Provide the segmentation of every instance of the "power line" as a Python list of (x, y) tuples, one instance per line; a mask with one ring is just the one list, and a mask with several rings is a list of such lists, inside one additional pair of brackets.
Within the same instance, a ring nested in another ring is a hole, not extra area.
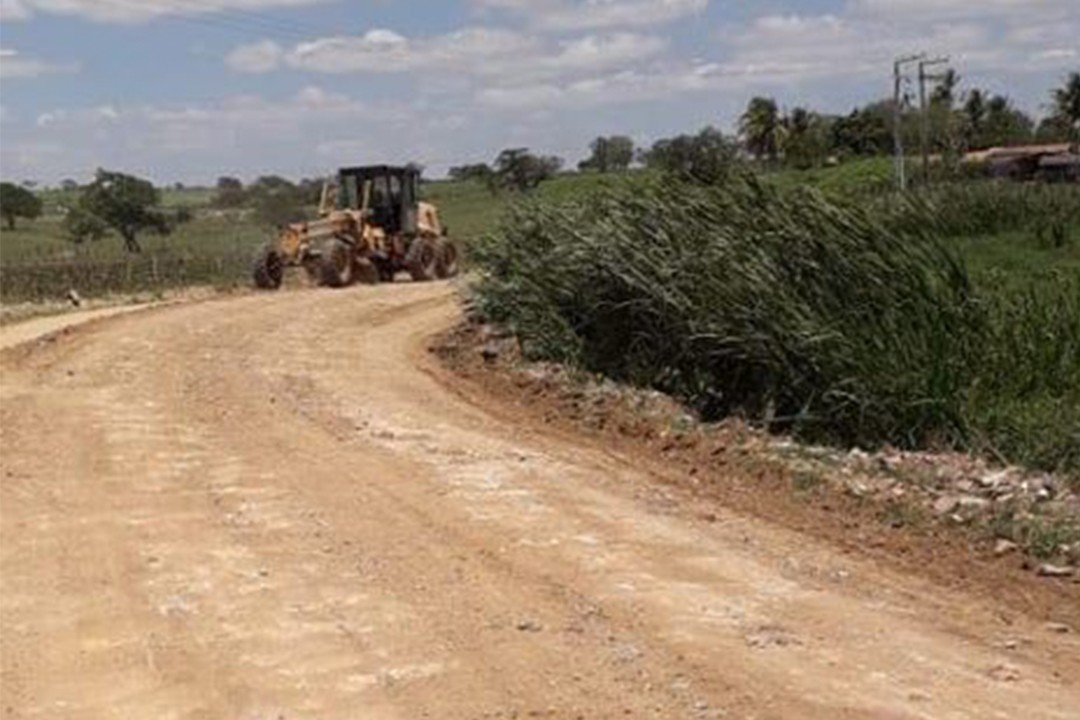
[[(161, 20), (188, 23), (236, 33), (249, 37), (253, 35), (272, 36), (292, 42), (311, 39), (315, 36), (331, 34), (313, 26), (308, 27), (278, 18), (203, 4), (194, 3), (205, 9), (206, 14), (172, 13), (160, 16)], [(99, 2), (134, 11), (143, 10), (143, 5), (137, 0), (97, 0)]]
[(214, 13), (242, 20), (249, 20), (256, 25), (263, 25), (271, 28), (275, 27), (289, 33), (304, 33), (308, 36), (327, 36), (341, 34), (331, 30), (298, 20), (287, 20), (277, 16), (236, 8), (225, 7), (205, 0), (185, 0), (180, 7), (193, 5), (203, 8), (208, 13)]

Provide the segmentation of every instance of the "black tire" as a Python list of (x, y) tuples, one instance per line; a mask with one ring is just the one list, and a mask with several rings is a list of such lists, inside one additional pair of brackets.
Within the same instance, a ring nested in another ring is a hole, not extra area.
[(381, 278), (380, 270), (372, 260), (368, 258), (360, 258), (356, 260), (354, 270), (354, 277), (355, 281), (361, 284), (374, 285), (379, 283)]
[(436, 240), (436, 276), (440, 279), (444, 279), (456, 277), (459, 272), (459, 252), (456, 243), (448, 238), (442, 237)]
[(434, 280), (436, 276), (436, 270), (438, 255), (434, 239), (423, 237), (417, 237), (412, 241), (405, 259), (405, 266), (414, 282), (422, 282)]
[(390, 283), (394, 282), (395, 276), (395, 269), (392, 263), (387, 260), (377, 260), (375, 263), (379, 280), (382, 282), (386, 282)]
[(284, 263), (279, 253), (272, 248), (266, 248), (260, 252), (253, 269), (253, 280), (256, 288), (267, 290), (275, 290), (281, 287), (284, 274)]
[(352, 246), (344, 241), (335, 239), (326, 242), (322, 247), (318, 265), (319, 273), (319, 281), (321, 285), (335, 288), (346, 287), (352, 283), (354, 274), (354, 262)]

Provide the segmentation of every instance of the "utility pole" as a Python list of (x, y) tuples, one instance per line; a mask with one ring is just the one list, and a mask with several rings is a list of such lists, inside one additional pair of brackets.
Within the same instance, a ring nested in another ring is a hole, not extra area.
[(905, 169), (905, 152), (903, 144), (902, 131), (903, 103), (903, 84), (907, 79), (903, 72), (904, 66), (925, 59), (925, 53), (897, 58), (894, 63), (894, 123), (895, 171), (898, 189), (905, 192), (907, 185), (907, 181)]
[(922, 172), (924, 184), (929, 184), (929, 110), (926, 95), (926, 85), (928, 81), (944, 79), (944, 74), (928, 74), (925, 68), (944, 64), (949, 62), (949, 57), (940, 57), (938, 58), (920, 60), (918, 64), (919, 93), (920, 101), (920, 150), (922, 161)]

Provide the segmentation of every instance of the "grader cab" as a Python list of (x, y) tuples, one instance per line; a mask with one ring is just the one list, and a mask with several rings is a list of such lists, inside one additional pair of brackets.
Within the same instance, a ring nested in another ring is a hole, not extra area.
[(332, 287), (344, 287), (356, 282), (371, 283), (393, 280), (399, 272), (406, 271), (415, 282), (452, 277), (458, 273), (458, 248), (448, 237), (435, 206), (419, 200), (419, 172), (416, 168), (379, 165), (339, 169), (335, 179), (324, 184), (317, 220), (289, 224), (280, 230), (279, 236), (259, 253), (253, 273), (255, 285), (266, 290), (281, 287), (287, 267), (302, 267), (317, 284)]

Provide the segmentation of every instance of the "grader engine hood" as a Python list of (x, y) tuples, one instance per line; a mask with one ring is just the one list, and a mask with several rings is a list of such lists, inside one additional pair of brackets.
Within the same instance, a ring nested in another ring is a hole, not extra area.
[(287, 262), (294, 264), (301, 261), (304, 255), (315, 253), (317, 248), (325, 241), (340, 236), (353, 236), (360, 225), (360, 220), (354, 213), (343, 211), (336, 211), (315, 220), (290, 224), (281, 230), (276, 243), (279, 252)]

